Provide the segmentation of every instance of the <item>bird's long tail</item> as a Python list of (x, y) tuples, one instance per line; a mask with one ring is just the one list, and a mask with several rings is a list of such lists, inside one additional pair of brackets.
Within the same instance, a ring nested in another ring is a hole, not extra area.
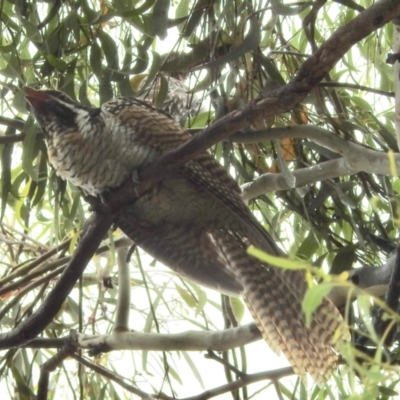
[(265, 340), (275, 352), (282, 351), (290, 362), (296, 374), (305, 379), (307, 372), (319, 385), (329, 376), (337, 365), (338, 358), (332, 347), (332, 339), (337, 336), (342, 339), (347, 339), (346, 331), (343, 327), (344, 322), (338, 310), (328, 299), (324, 299), (313, 315), (312, 323), (307, 326), (302, 308), (302, 301), (307, 288), (307, 284), (301, 271), (288, 271), (266, 265), (247, 254), (245, 244), (232, 233), (220, 231), (214, 235), (232, 270), (244, 288), (243, 296), (254, 319)]

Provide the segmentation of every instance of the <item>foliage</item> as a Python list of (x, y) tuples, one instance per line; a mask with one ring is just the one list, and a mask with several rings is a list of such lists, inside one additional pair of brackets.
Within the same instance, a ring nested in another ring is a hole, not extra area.
[[(43, 2), (3, 0), (0, 9), (0, 24), (1, 142), (1, 215), (0, 260), (1, 328), (5, 333), (38, 308), (72, 254), (89, 211), (79, 191), (56, 176), (47, 163), (46, 145), (26, 105), (21, 89), (25, 85), (58, 88), (82, 103), (98, 105), (118, 95), (135, 96), (150, 89), (154, 78), (161, 73), (185, 73), (189, 91), (203, 101), (201, 113), (185, 123), (190, 128), (201, 128), (293, 79), (305, 59), (321, 46), (330, 35), (374, 3), (369, 0), (313, 3), (309, 2), (189, 0), (102, 1), (78, 0), (74, 2), (50, 1)], [(387, 256), (377, 247), (374, 235), (392, 242), (397, 236), (397, 219), (400, 188), (397, 178), (358, 171), (309, 182), (306, 186), (271, 192), (268, 187), (250, 204), (256, 214), (291, 257), (306, 260), (328, 272), (339, 274), (355, 266), (381, 264)], [(316, 88), (292, 111), (253, 124), (249, 131), (293, 125), (322, 127), (333, 136), (385, 153), (398, 150), (394, 130), (392, 69), (385, 61), (391, 41), (393, 25), (389, 23), (355, 45)], [(106, 368), (116, 377), (148, 393), (163, 393), (180, 398), (238, 379), (237, 370), (244, 374), (274, 368), (264, 342), (254, 351), (244, 347), (224, 352), (217, 363), (198, 354), (142, 351), (104, 354), (91, 361)], [(133, 297), (130, 314), (132, 329), (144, 332), (175, 332), (187, 329), (219, 330), (230, 326), (229, 301), (181, 279), (136, 249), (131, 256), (131, 281)], [(117, 298), (115, 283), (119, 232), (112, 232), (53, 322), (41, 336), (47, 339), (63, 338), (72, 328), (91, 335), (111, 333)], [(267, 136), (254, 143), (223, 142), (210, 150), (241, 184), (252, 182), (263, 174), (280, 172), (287, 182), (293, 182), (293, 171), (337, 159), (340, 155), (314, 141), (289, 138), (271, 140)], [(347, 365), (332, 389), (306, 388), (295, 379), (274, 379), (232, 390), (233, 398), (334, 398), (373, 392), (375, 398), (388, 398), (396, 393), (395, 367), (387, 365), (383, 369), (378, 358), (361, 365), (356, 362), (354, 351), (342, 349)], [(41, 365), (55, 354), (55, 344), (50, 343), (41, 347), (12, 349), (2, 352), (0, 360), (1, 388), (11, 398), (29, 399), (36, 390)], [(71, 360), (50, 375), (51, 397), (124, 398), (130, 389), (107, 380), (100, 372)], [(353, 308), (371, 335), (370, 302), (365, 300)], [(168, 79), (160, 85), (156, 98), (160, 105), (167, 94)], [(235, 317), (243, 315), (243, 304), (235, 299), (232, 306)], [(135, 83), (139, 74), (146, 74), (140, 90)], [(161, 57), (168, 51), (180, 52), (178, 57)], [(106, 288), (104, 281), (114, 281), (114, 288)], [(397, 347), (391, 350), (395, 358), (398, 351)], [(246, 313), (243, 322), (251, 320)]]

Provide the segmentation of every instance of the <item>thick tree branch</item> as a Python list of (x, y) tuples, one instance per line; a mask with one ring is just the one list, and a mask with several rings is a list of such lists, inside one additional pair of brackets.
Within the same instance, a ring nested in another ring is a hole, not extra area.
[(239, 347), (257, 340), (261, 338), (260, 333), (254, 324), (249, 324), (240, 327), (218, 331), (186, 331), (181, 333), (169, 334), (130, 332), (114, 332), (110, 335), (88, 336), (82, 334), (78, 334), (78, 342), (80, 347), (90, 349), (92, 354), (97, 354), (101, 352), (117, 350), (135, 350), (158, 351), (205, 351), (209, 350), (220, 351), (224, 351)]
[(359, 172), (351, 170), (344, 159), (337, 159), (319, 163), (319, 164), (313, 166), (292, 171), (291, 173), (295, 180), (295, 184), (293, 187), (286, 181), (284, 173), (268, 173), (260, 176), (251, 182), (241, 185), (243, 200), (248, 201), (264, 194), (282, 190), (286, 190), (295, 187), (300, 187), (317, 182), (342, 176), (347, 176)]
[[(285, 127), (277, 127), (266, 130), (232, 135), (232, 142), (249, 143), (275, 139), (292, 138), (307, 138), (338, 154), (341, 158), (328, 161), (309, 167), (291, 172), (295, 179), (295, 187), (299, 187), (322, 180), (364, 172), (372, 174), (380, 174), (392, 177), (393, 172), (388, 154), (380, 151), (374, 150), (342, 138), (322, 128), (308, 125), (292, 125)], [(282, 173), (272, 174), (267, 173), (242, 186), (244, 200), (249, 200), (260, 195), (278, 190), (291, 189)], [(400, 154), (393, 155), (397, 171), (400, 171)]]
[[(4, 125), (11, 128), (21, 131), (23, 131), (24, 126), (25, 122), (22, 120), (18, 118), (9, 118), (2, 116), (0, 116), (0, 125)], [(20, 137), (21, 136), (26, 136), (24, 135), (10, 135), (10, 136), (15, 138), (16, 136)], [(0, 138), (2, 139), (0, 143), (4, 144), (8, 142), (3, 142), (4, 138), (5, 137)]]
[[(81, 334), (77, 335), (80, 347), (89, 349), (96, 354), (103, 351), (126, 350), (171, 351), (177, 350), (194, 351), (205, 351), (210, 350), (223, 351), (242, 346), (262, 338), (255, 324), (251, 323), (243, 326), (216, 332), (204, 331), (192, 331), (175, 334), (147, 334), (136, 332), (120, 332), (116, 334), (96, 336), (88, 336)], [(349, 280), (354, 283), (354, 287), (345, 286), (333, 288), (328, 296), (335, 305), (340, 308), (359, 293), (380, 297), (385, 295), (396, 263), (396, 254), (391, 254), (386, 263), (380, 266), (366, 266), (350, 271)], [(24, 346), (30, 348), (61, 348), (65, 342), (64, 338), (52, 339), (37, 338)]]

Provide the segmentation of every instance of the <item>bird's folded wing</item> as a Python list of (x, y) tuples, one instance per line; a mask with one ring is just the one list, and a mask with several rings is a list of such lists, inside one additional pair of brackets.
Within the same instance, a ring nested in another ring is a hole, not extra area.
[(149, 254), (182, 276), (190, 279), (199, 284), (231, 296), (239, 296), (242, 291), (242, 287), (230, 270), (226, 268), (225, 261), (221, 256), (211, 237), (204, 231), (193, 226), (169, 224), (154, 228), (144, 228), (139, 225), (134, 215), (128, 209), (115, 221), (119, 228), (126, 234), (139, 246)]

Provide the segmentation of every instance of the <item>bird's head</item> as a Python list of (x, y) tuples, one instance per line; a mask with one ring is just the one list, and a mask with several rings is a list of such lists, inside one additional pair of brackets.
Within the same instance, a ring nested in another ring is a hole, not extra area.
[(102, 111), (98, 108), (89, 108), (73, 101), (72, 99), (62, 92), (54, 90), (37, 90), (30, 87), (25, 87), (24, 90), (26, 99), (31, 105), (34, 115), (42, 129), (46, 137), (56, 134), (62, 134), (68, 131), (74, 130), (83, 131), (93, 124), (97, 124), (96, 118)]

